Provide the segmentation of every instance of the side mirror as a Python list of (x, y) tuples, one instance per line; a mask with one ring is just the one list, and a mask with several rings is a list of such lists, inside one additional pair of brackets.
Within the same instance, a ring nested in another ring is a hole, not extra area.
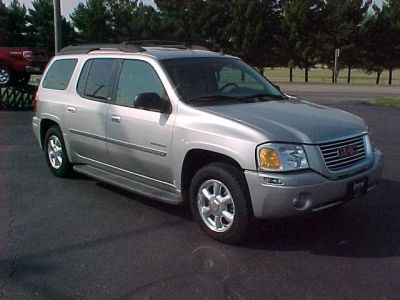
[(169, 113), (170, 111), (170, 107), (169, 102), (164, 99), (163, 99), (156, 93), (141, 93), (136, 96), (134, 102), (134, 107), (140, 109), (158, 112), (163, 113)]

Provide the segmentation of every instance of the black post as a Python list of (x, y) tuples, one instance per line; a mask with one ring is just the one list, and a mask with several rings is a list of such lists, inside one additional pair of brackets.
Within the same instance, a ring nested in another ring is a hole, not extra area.
[(54, 0), (54, 25), (55, 45), (55, 52), (56, 54), (60, 51), (62, 46), (62, 42), (61, 15), (60, 0)]
[(348, 69), (347, 80), (348, 85), (351, 81), (351, 65), (348, 65)]

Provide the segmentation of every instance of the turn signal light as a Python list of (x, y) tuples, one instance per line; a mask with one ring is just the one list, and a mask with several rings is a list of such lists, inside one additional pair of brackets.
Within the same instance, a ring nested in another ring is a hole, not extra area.
[(263, 168), (278, 170), (281, 166), (280, 160), (278, 154), (274, 149), (266, 148), (262, 148), (259, 152), (259, 166)]

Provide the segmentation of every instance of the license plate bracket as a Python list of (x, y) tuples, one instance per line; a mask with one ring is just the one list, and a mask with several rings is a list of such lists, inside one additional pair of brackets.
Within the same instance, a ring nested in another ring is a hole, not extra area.
[(368, 189), (368, 177), (364, 177), (366, 178), (363, 178), (350, 182), (348, 187), (348, 191), (352, 198), (355, 198), (360, 197), (366, 194)]

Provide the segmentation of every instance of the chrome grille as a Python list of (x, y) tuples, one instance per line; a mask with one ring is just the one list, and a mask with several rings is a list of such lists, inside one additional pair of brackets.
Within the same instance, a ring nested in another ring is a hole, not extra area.
[(319, 147), (323, 157), (328, 170), (333, 171), (338, 171), (342, 169), (348, 168), (360, 162), (365, 159), (366, 155), (366, 151), (365, 147), (364, 136), (358, 136), (360, 137), (351, 138), (323, 144), (319, 145)]

